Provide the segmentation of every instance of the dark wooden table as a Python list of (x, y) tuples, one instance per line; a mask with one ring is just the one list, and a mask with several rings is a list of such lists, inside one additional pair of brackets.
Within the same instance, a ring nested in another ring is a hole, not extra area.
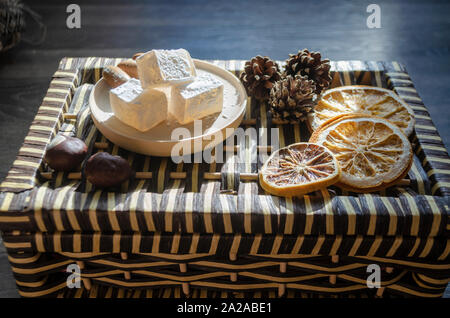
[[(122, 0), (94, 1), (76, 0), (81, 8), (81, 29), (67, 29), (66, 24), (66, 6), (74, 1), (24, 1), (34, 10), (41, 14), (48, 30), (45, 40), (41, 45), (35, 46), (23, 43), (15, 49), (0, 55), (0, 180), (4, 178), (11, 165), (32, 121), (60, 59), (65, 56), (98, 56), (121, 57), (132, 56), (135, 52), (158, 48), (187, 48), (193, 57), (203, 59), (247, 59), (258, 54), (267, 55), (275, 59), (285, 59), (287, 55), (305, 47), (314, 50), (320, 50), (324, 56), (334, 60), (395, 60), (405, 64), (447, 147), (450, 146), (449, 90), (450, 76), (450, 1), (423, 1), (412, 0), (398, 1), (375, 1), (381, 8), (381, 29), (369, 29), (366, 25), (367, 16), (366, 7), (374, 1), (233, 1), (128, 1)], [(3, 245), (0, 244), (0, 297), (16, 297), (17, 294)], [(28, 36), (32, 36), (36, 28), (30, 24)]]

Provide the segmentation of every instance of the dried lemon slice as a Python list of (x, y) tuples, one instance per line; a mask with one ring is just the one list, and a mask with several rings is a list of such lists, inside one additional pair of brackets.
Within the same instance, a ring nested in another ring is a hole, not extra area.
[(261, 187), (266, 191), (275, 195), (291, 197), (298, 196), (326, 187), (335, 183), (339, 180), (340, 174), (340, 170), (338, 162), (331, 152), (323, 146), (311, 143), (297, 143), (280, 149), (272, 154), (262, 167), (259, 173), (259, 179)]
[(376, 87), (355, 85), (353, 86), (343, 86), (328, 90), (321, 97), (314, 109), (314, 112), (310, 113), (308, 117), (308, 123), (312, 131), (316, 130), (318, 127), (328, 120), (338, 115), (350, 113), (361, 113), (374, 116), (381, 117), (390, 121), (402, 129), (404, 133), (408, 136), (412, 133), (414, 126), (414, 112), (405, 102), (392, 91), (387, 89)]
[(406, 136), (397, 126), (386, 120), (378, 117), (354, 114), (341, 116), (329, 121), (315, 131), (310, 138), (310, 142), (318, 143), (328, 148), (336, 157), (340, 165), (342, 173), (338, 186), (355, 192), (369, 192), (383, 189), (396, 183), (406, 175), (412, 163), (413, 154), (410, 142)]

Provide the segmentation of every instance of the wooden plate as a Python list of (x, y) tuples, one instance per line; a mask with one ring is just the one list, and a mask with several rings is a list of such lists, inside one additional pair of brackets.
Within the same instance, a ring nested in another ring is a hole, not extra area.
[[(222, 112), (211, 115), (202, 119), (201, 129), (194, 129), (194, 123), (180, 125), (174, 121), (164, 122), (144, 133), (137, 130), (125, 124), (115, 117), (112, 111), (109, 100), (109, 86), (102, 79), (96, 83), (90, 96), (90, 104), (91, 116), (96, 126), (102, 134), (112, 142), (127, 150), (147, 155), (160, 156), (171, 156), (172, 148), (179, 143), (176, 149), (183, 148), (184, 155), (201, 151), (215, 146), (230, 136), (240, 124), (244, 115), (247, 103), (247, 97), (245, 89), (238, 78), (228, 71), (205, 61), (194, 60), (198, 74), (208, 73), (224, 83), (224, 99)], [(172, 136), (173, 129), (182, 127), (187, 129), (185, 136)]]

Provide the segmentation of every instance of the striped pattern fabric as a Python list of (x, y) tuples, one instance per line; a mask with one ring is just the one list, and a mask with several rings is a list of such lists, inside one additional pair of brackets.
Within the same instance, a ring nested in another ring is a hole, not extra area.
[[(365, 283), (367, 264), (376, 263), (387, 269), (382, 285), (387, 294), (438, 297), (442, 294), (450, 276), (450, 253), (448, 199), (450, 188), (450, 159), (441, 139), (404, 66), (396, 62), (332, 61), (333, 87), (354, 84), (372, 85), (392, 89), (414, 109), (416, 120), (415, 132), (411, 138), (415, 153), (413, 165), (408, 175), (410, 185), (393, 187), (373, 194), (356, 194), (333, 187), (294, 199), (279, 198), (264, 193), (256, 180), (243, 180), (245, 174), (256, 173), (263, 163), (258, 153), (262, 140), (256, 136), (246, 139), (225, 163), (174, 163), (168, 158), (151, 157), (132, 153), (111, 143), (97, 130), (90, 117), (88, 101), (90, 93), (104, 66), (118, 63), (122, 58), (66, 58), (61, 61), (11, 170), (0, 186), (0, 226), (21, 296), (108, 297), (129, 297), (193, 295), (213, 297), (231, 297), (237, 293), (263, 297), (277, 296), (308, 297), (308, 293), (324, 295), (374, 296)], [(131, 179), (112, 192), (96, 189), (84, 179), (73, 179), (70, 173), (52, 173), (43, 161), (46, 146), (57, 132), (76, 136), (86, 142), (90, 153), (105, 151), (125, 157), (136, 171), (152, 172), (152, 179)], [(250, 99), (241, 128), (267, 128), (267, 141), (271, 141), (270, 128), (278, 128), (280, 146), (308, 140), (310, 134), (305, 124), (281, 125), (272, 123), (267, 104)], [(82, 266), (83, 289), (67, 292), (64, 269), (73, 262)], [(210, 61), (238, 75), (246, 61)], [(172, 172), (185, 173), (185, 179), (171, 178)], [(206, 178), (207, 173), (219, 173), (219, 179)], [(238, 155), (247, 159), (242, 163), (237, 162)]]

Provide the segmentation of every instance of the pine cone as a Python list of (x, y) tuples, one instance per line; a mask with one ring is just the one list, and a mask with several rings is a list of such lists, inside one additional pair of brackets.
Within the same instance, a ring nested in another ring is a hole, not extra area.
[(308, 113), (312, 111), (317, 96), (315, 93), (316, 87), (314, 82), (305, 76), (296, 75), (295, 77), (289, 75), (281, 80), (276, 82), (270, 93), (270, 101), (271, 111), (274, 118), (290, 121), (288, 123), (297, 123), (306, 120)]
[(270, 90), (273, 86), (273, 83), (280, 80), (281, 76), (278, 64), (274, 61), (267, 57), (256, 56), (245, 63), (244, 72), (241, 73), (240, 78), (249, 96), (253, 97), (259, 100), (266, 100), (269, 98)]
[(0, 51), (5, 51), (13, 46), (19, 42), (21, 33), (25, 27), (25, 21), (23, 13), (23, 5), (21, 1), (17, 0), (0, 0)]
[(330, 75), (330, 61), (327, 59), (321, 60), (321, 56), (320, 52), (310, 52), (306, 49), (300, 51), (296, 54), (290, 54), (290, 58), (286, 60), (285, 75), (291, 75), (293, 76), (298, 75), (307, 76), (315, 82), (316, 86), (316, 93), (319, 94), (326, 88), (330, 85), (332, 79)]

